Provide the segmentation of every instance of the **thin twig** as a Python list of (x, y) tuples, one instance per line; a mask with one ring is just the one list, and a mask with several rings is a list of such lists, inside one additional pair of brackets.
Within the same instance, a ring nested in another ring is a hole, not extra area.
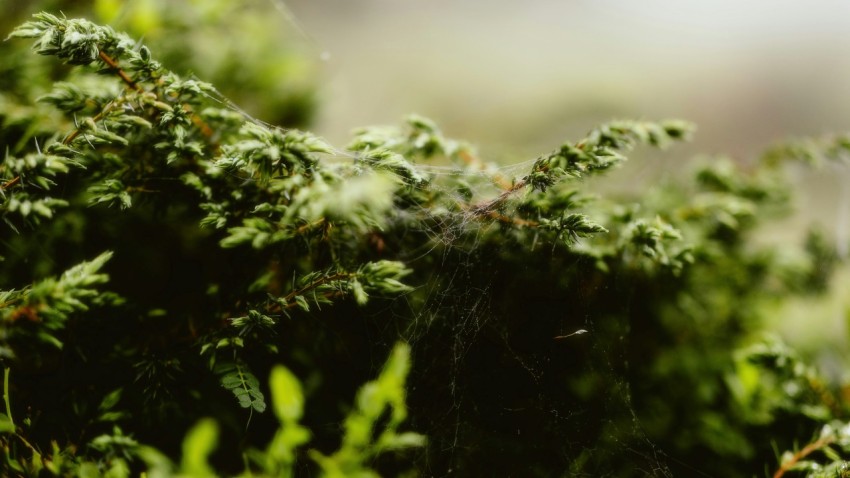
[[(91, 118), (92, 123), (96, 123), (105, 117), (107, 113), (111, 110), (116, 102), (117, 101), (113, 100), (106, 105), (98, 114)], [(79, 125), (77, 128), (68, 135), (62, 142), (63, 145), (70, 145), (73, 140), (82, 133), (82, 129)]]
[(773, 476), (773, 478), (780, 478), (795, 465), (801, 460), (813, 453), (831, 444), (835, 441), (835, 435), (829, 435), (809, 444), (796, 453), (777, 470)]
[(142, 87), (132, 79), (129, 76), (125, 71), (120, 68), (116, 60), (113, 59), (102, 50), (100, 50), (98, 55), (101, 60), (114, 70), (117, 75), (126, 83), (128, 87), (140, 93), (144, 91)]
[(497, 198), (481, 203), (472, 207), (471, 210), (474, 214), (485, 215), (505, 202), (515, 193), (526, 186), (527, 182), (524, 180), (520, 180), (512, 185), (512, 186), (500, 194)]
[(15, 426), (11, 411), (10, 398), (9, 385), (10, 371), (10, 367), (4, 367), (4, 380), (3, 397), (5, 404), (6, 414), (8, 418), (10, 423), (14, 429)]
[(326, 220), (325, 218), (321, 218), (313, 222), (305, 224), (297, 228), (295, 231), (296, 234), (302, 234), (317, 226), (323, 225)]
[(7, 181), (1, 185), (0, 186), (0, 190), (5, 190), (19, 183), (21, 179), (21, 176), (19, 175)]
[(352, 273), (336, 273), (316, 280), (298, 290), (292, 292), (284, 297), (284, 301), (288, 302), (297, 296), (301, 295), (326, 283), (351, 277), (355, 274)]
[[(268, 310), (272, 313), (279, 312), (284, 308), (289, 309), (297, 306), (297, 302), (294, 301), (295, 297), (300, 296), (327, 283), (338, 280), (346, 279), (355, 276), (357, 273), (342, 272), (322, 277), (301, 288), (291, 292)], [(338, 291), (333, 291), (326, 295), (326, 298), (333, 298), (343, 295)], [(285, 306), (280, 304), (285, 303)]]
[(41, 455), (38, 451), (25, 437), (18, 433), (11, 413), (9, 383), (10, 372), (11, 368), (9, 367), (4, 367), (3, 397), (5, 404), (6, 413), (10, 423), (13, 428), (13, 434), (27, 447), (33, 452), (34, 456), (40, 457)]
[(499, 213), (496, 211), (488, 211), (490, 212), (482, 213), (483, 217), (491, 218), (503, 223), (508, 224), (527, 227), (537, 227), (541, 224), (536, 221), (524, 219), (522, 218), (509, 216)]

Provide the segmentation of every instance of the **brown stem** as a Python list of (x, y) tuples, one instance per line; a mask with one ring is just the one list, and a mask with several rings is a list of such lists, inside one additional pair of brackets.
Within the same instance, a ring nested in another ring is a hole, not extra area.
[(806, 446), (795, 454), (777, 470), (773, 476), (773, 478), (780, 478), (796, 464), (803, 459), (814, 452), (819, 450), (831, 444), (835, 441), (835, 436), (826, 436)]
[(160, 190), (156, 190), (148, 189), (143, 186), (132, 186), (125, 188), (125, 191), (129, 193), (139, 192), (144, 193), (158, 193), (162, 192)]
[(198, 128), (202, 135), (207, 138), (211, 138), (214, 133), (213, 129), (198, 115), (193, 112), (192, 108), (188, 105), (183, 105), (183, 108), (186, 113), (189, 114), (192, 121)]
[(5, 190), (19, 183), (21, 179), (21, 176), (17, 176), (13, 178), (0, 185), (0, 190)]
[[(334, 292), (329, 292), (325, 294), (324, 293), (324, 298), (330, 300), (332, 299), (341, 297), (345, 295), (345, 293), (341, 291), (332, 291)], [(290, 309), (296, 307), (298, 303), (294, 302), (293, 302), (286, 304), (286, 309)]]
[(485, 217), (491, 218), (503, 223), (515, 225), (519, 226), (532, 227), (536, 227), (540, 225), (539, 222), (516, 217), (506, 216), (508, 215), (501, 214), (495, 211), (490, 211), (484, 214)]
[(302, 225), (295, 230), (295, 234), (302, 234), (317, 226), (323, 225), (326, 219), (325, 218), (322, 218), (310, 223)]
[[(112, 106), (116, 101), (112, 101), (105, 106), (98, 114), (91, 118), (91, 121), (95, 123), (101, 120), (112, 108)], [(63, 145), (68, 145), (78, 136), (83, 132), (79, 127), (71, 132), (62, 142)]]
[(115, 60), (101, 50), (99, 53), (99, 58), (111, 68), (116, 71), (115, 72), (125, 83), (128, 87), (138, 92), (144, 92), (141, 86), (137, 84), (134, 80), (130, 78), (128, 74), (120, 68), (116, 60)]
[(511, 196), (520, 189), (524, 188), (528, 183), (524, 180), (520, 180), (512, 185), (506, 190), (500, 194), (497, 198), (481, 203), (470, 208), (472, 213), (478, 215), (486, 215), (493, 211), (494, 209), (502, 204)]
[[(144, 89), (123, 70), (119, 66), (117, 61), (101, 50), (98, 55), (101, 60), (114, 71), (129, 88), (139, 93), (144, 93)], [(193, 122), (204, 136), (208, 138), (212, 137), (214, 133), (211, 127), (204, 122), (199, 116), (192, 111), (191, 107), (187, 105), (183, 105), (184, 111), (189, 114)], [(63, 144), (68, 145), (81, 133), (79, 127), (70, 134), (63, 140)], [(92, 118), (92, 121), (96, 122), (102, 119), (110, 109), (108, 106), (102, 111)]]
[(302, 288), (292, 292), (285, 297), (284, 296), (284, 301), (288, 302), (298, 295), (302, 295), (307, 292), (329, 282), (348, 278), (352, 276), (352, 273), (336, 273), (331, 275), (322, 277), (303, 287)]
[[(129, 88), (140, 93), (144, 91), (141, 87), (124, 72), (119, 66), (116, 60), (111, 57), (101, 50), (100, 50), (98, 55), (100, 59), (116, 72), (116, 73)], [(95, 123), (99, 121), (111, 110), (111, 106), (115, 101), (111, 102), (101, 111), (90, 119)], [(82, 133), (81, 129), (79, 127), (71, 132), (62, 142), (63, 145), (68, 145), (77, 137)]]
[[(287, 304), (283, 306), (279, 303), (274, 306), (270, 309), (270, 312), (278, 312), (284, 307), (288, 309), (296, 306), (297, 303), (293, 301), (295, 297), (302, 295), (324, 284), (337, 280), (346, 279), (354, 276), (355, 273), (340, 272), (327, 276), (318, 279), (297, 290), (293, 291), (283, 298), (282, 302)], [(334, 291), (327, 297), (331, 298), (340, 296), (339, 291)]]

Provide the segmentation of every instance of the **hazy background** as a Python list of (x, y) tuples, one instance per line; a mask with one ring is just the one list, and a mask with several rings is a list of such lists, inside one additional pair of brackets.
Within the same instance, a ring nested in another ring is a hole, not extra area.
[(766, 144), (792, 134), (802, 135), (847, 130), (850, 120), (843, 107), (850, 99), (850, 1), (716, 0), (711, 2), (672, 0), (525, 0), (286, 0), (290, 17), (311, 41), (317, 57), (325, 53), (318, 129), (330, 139), (342, 142), (353, 125), (395, 122), (411, 110), (434, 118), (452, 135), (469, 138), (495, 154), (502, 150), (535, 153), (612, 117), (680, 117), (697, 122), (701, 126), (693, 150), (720, 151), (744, 156), (755, 154)]

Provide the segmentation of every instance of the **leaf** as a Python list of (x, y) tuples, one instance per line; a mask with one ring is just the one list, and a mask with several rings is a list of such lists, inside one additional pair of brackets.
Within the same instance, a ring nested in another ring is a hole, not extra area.
[(220, 382), (223, 387), (233, 393), (242, 408), (251, 408), (261, 413), (265, 410), (267, 406), (264, 395), (259, 388), (259, 381), (255, 375), (243, 364), (236, 362), (222, 362), (216, 365), (215, 371), (216, 375), (220, 376)]
[(295, 302), (302, 311), (308, 312), (310, 309), (309, 303), (307, 301), (305, 297), (301, 295), (298, 295), (294, 297)]
[(397, 434), (389, 434), (380, 444), (382, 449), (387, 449), (398, 450), (408, 448), (422, 447), (426, 444), (427, 440), (425, 436), (418, 433), (410, 432), (404, 432)]
[(193, 477), (212, 476), (217, 476), (208, 463), (208, 457), (215, 448), (217, 444), (218, 436), (218, 426), (215, 421), (209, 418), (205, 418), (198, 422), (189, 432), (183, 442), (182, 449), (182, 455), (181, 470), (184, 475)]
[(304, 398), (302, 388), (298, 379), (285, 367), (278, 365), (272, 370), (270, 380), (270, 385), (272, 397), (272, 405), (275, 413), (280, 420), (286, 423), (298, 421), (302, 416), (304, 404)]
[(267, 458), (276, 464), (273, 466), (279, 470), (278, 476), (292, 476), (292, 467), (295, 461), (296, 449), (309, 441), (311, 437), (309, 430), (297, 423), (302, 416), (304, 404), (304, 397), (300, 381), (285, 367), (278, 365), (273, 368), (269, 380), (272, 397), (272, 404), (275, 414), (281, 422), (281, 426), (268, 446), (267, 453)]
[(354, 297), (358, 305), (364, 305), (368, 302), (369, 298), (368, 294), (365, 291), (361, 283), (355, 279), (351, 283), (351, 290)]
[(123, 389), (118, 388), (105, 396), (101, 402), (99, 408), (102, 412), (110, 409), (114, 407), (118, 402), (120, 400)]
[(95, 463), (84, 463), (80, 465), (79, 471), (77, 471), (79, 478), (99, 478), (101, 475), (100, 471)]
[(15, 431), (15, 427), (13, 423), (7, 415), (0, 413), (0, 433), (12, 433)]

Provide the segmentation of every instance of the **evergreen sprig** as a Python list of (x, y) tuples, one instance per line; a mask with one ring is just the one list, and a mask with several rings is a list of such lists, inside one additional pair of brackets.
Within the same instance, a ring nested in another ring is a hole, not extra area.
[(846, 164), (850, 157), (850, 138), (846, 135), (831, 135), (818, 138), (803, 138), (782, 142), (772, 147), (762, 155), (761, 160), (766, 164), (773, 167), (789, 161), (795, 161), (815, 166), (820, 166), (830, 163)]
[(673, 141), (687, 139), (695, 128), (688, 123), (676, 120), (659, 123), (627, 121), (615, 121), (593, 130), (582, 140), (576, 143), (567, 143), (551, 153), (541, 157), (536, 161), (531, 171), (524, 179), (533, 189), (544, 191), (564, 178), (579, 178), (587, 174), (594, 174), (608, 170), (626, 159), (621, 152), (626, 151), (640, 143), (660, 147), (664, 147)]
[(0, 354), (9, 357), (15, 357), (15, 348), (20, 347), (24, 350), (30, 345), (26, 341), (42, 342), (61, 348), (63, 344), (60, 334), (72, 314), (88, 311), (92, 306), (114, 304), (121, 300), (112, 294), (107, 294), (98, 290), (98, 286), (105, 284), (110, 276), (99, 271), (112, 256), (112, 252), (106, 252), (90, 261), (79, 264), (67, 270), (59, 278), (49, 278), (39, 281), (24, 289), (0, 291), (0, 315), (2, 322), (2, 346)]
[(29, 153), (21, 158), (7, 155), (0, 166), (0, 173), (3, 181), (0, 185), (0, 209), (5, 223), (14, 230), (18, 229), (17, 225), (24, 221), (37, 224), (40, 220), (52, 218), (55, 210), (68, 205), (68, 201), (58, 198), (52, 197), (48, 194), (55, 184), (56, 176), (67, 174), (72, 167), (79, 167), (79, 164), (70, 159), (55, 155), (39, 153)]
[(309, 312), (311, 303), (317, 306), (332, 303), (334, 299), (351, 295), (359, 305), (363, 305), (368, 302), (370, 295), (397, 295), (413, 289), (400, 281), (412, 271), (398, 261), (379, 261), (366, 263), (353, 272), (336, 269), (313, 272), (302, 277), (297, 288), (285, 296), (275, 299), (275, 305), (271, 308), (272, 312), (285, 311), (296, 308)]

